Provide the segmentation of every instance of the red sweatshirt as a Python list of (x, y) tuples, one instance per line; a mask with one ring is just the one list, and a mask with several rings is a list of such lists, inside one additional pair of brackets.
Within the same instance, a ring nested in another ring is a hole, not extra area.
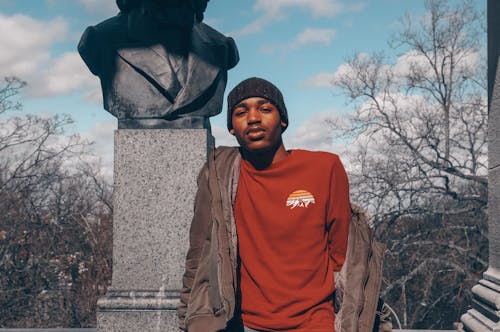
[(347, 245), (348, 227), (351, 214), (350, 208), (348, 180), (343, 166), (338, 156), (330, 153), (299, 150), (291, 150), (287, 157), (264, 170), (256, 170), (249, 162), (242, 160), (238, 189), (234, 208), (238, 238), (241, 267), (242, 318), (245, 325), (254, 329), (266, 331), (333, 331), (334, 316), (331, 296), (334, 290), (334, 271), (339, 271), (344, 262)]

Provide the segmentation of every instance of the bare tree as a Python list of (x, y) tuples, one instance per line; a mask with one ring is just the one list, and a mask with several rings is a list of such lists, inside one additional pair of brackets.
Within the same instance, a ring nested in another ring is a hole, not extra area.
[(89, 144), (76, 135), (64, 136), (64, 129), (72, 120), (67, 116), (47, 116), (27, 115), (20, 112), (19, 96), (25, 83), (16, 78), (7, 78), (0, 88), (0, 306), (0, 327), (36, 327), (93, 326), (95, 322), (95, 309), (97, 297), (105, 292), (111, 273), (111, 249), (110, 245), (112, 214), (110, 206), (111, 188), (95, 169), (82, 161)]
[[(370, 209), (378, 226), (377, 233), (389, 246), (390, 254), (386, 262), (386, 287), (384, 293), (402, 317), (405, 326), (416, 328), (449, 328), (468, 301), (462, 301), (464, 296), (470, 299), (470, 291), (458, 284), (478, 279), (477, 273), (486, 267), (485, 229), (486, 225), (484, 210), (487, 202), (487, 115), (484, 53), (481, 48), (485, 42), (482, 19), (469, 0), (453, 7), (443, 0), (426, 1), (426, 15), (418, 18), (408, 15), (402, 18), (400, 30), (390, 41), (390, 46), (403, 50), (395, 64), (382, 54), (358, 54), (352, 57), (338, 70), (334, 83), (357, 107), (344, 133), (352, 138), (351, 155), (353, 168), (351, 174), (353, 198), (357, 203)], [(444, 309), (442, 318), (431, 315)]]

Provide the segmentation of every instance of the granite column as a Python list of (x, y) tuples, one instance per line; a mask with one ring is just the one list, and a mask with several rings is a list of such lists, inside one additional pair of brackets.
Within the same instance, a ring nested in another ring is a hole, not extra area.
[(114, 185), (113, 264), (112, 283), (106, 295), (98, 301), (97, 324), (97, 331), (179, 331), (176, 310), (178, 304), (185, 259), (189, 241), (188, 235), (191, 221), (195, 194), (197, 174), (206, 160), (208, 147), (213, 139), (207, 129), (118, 129), (115, 134)]
[(488, 182), (488, 188), (489, 265), (478, 285), (471, 288), (474, 295), (472, 306), (461, 318), (466, 331), (500, 331), (500, 75), (499, 71), (500, 37), (500, 26), (497, 21), (500, 16), (500, 0), (488, 0), (487, 7), (488, 33), (488, 141), (489, 145), (488, 160), (489, 165)]

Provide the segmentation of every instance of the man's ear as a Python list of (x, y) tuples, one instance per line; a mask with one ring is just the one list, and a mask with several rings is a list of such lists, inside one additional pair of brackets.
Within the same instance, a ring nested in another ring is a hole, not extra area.
[(287, 127), (287, 123), (286, 123), (282, 121), (281, 120), (281, 125), (282, 129), (288, 128)]
[(233, 129), (231, 129), (230, 128), (229, 133), (234, 136), (235, 134), (235, 130)]

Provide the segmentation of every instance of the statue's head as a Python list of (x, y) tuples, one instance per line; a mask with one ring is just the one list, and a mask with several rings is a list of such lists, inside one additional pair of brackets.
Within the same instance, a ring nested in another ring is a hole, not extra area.
[(188, 9), (192, 11), (197, 22), (202, 22), (207, 5), (209, 0), (116, 0), (117, 5), (122, 13), (127, 13), (134, 9), (141, 7), (146, 9), (151, 8), (163, 10), (167, 11), (174, 9), (182, 9), (186, 10)]

